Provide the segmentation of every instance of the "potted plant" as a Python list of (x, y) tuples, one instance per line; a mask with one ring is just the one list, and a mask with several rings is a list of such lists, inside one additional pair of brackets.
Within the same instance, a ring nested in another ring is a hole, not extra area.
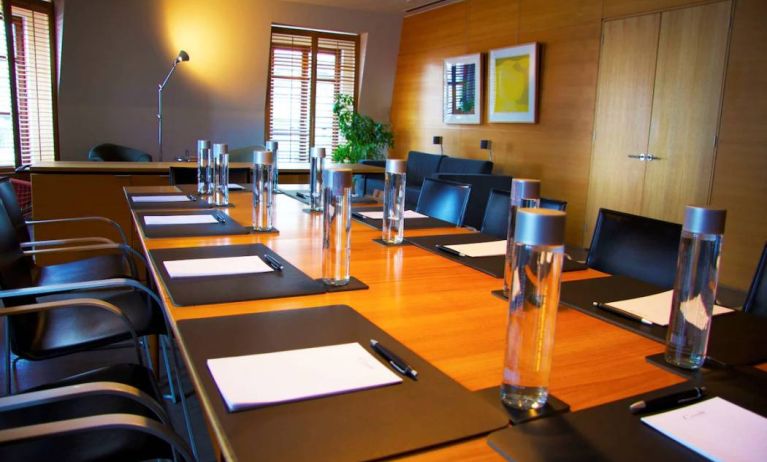
[(338, 121), (339, 131), (345, 141), (334, 149), (332, 155), (334, 162), (357, 163), (365, 159), (383, 159), (382, 149), (394, 146), (393, 135), (388, 125), (374, 121), (372, 118), (360, 114), (354, 110), (352, 95), (337, 94), (334, 101), (333, 112)]

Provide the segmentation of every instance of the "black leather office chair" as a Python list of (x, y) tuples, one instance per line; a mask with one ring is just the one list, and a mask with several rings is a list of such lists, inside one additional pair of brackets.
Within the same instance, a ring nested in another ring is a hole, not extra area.
[(540, 198), (540, 208), (561, 211), (566, 211), (567, 206), (567, 202), (554, 199), (544, 198)]
[(767, 317), (767, 245), (766, 243), (762, 253), (744, 305), (744, 311), (755, 315)]
[(623, 275), (668, 289), (673, 287), (679, 243), (681, 235), (682, 225), (606, 209), (600, 209), (587, 259), (587, 266), (614, 275)]
[(150, 162), (153, 160), (151, 155), (143, 151), (125, 146), (109, 143), (104, 143), (94, 147), (89, 151), (88, 158), (91, 161), (124, 162)]
[[(171, 166), (169, 169), (169, 185), (197, 185), (197, 167), (181, 167)], [(251, 182), (251, 168), (230, 168), (229, 173), (229, 179), (230, 183), (247, 184)]]
[(470, 185), (429, 178), (424, 178), (416, 209), (416, 211), (434, 218), (455, 224), (460, 226), (462, 224), (471, 190)]
[(495, 189), (491, 190), (488, 198), (484, 216), (480, 230), (483, 233), (498, 237), (500, 239), (506, 239), (508, 231), (509, 221), (510, 191)]

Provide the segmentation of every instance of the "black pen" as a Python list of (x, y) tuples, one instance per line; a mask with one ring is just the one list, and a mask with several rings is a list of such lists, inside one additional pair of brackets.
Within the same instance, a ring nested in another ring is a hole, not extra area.
[(418, 373), (405, 362), (393, 353), (381, 345), (378, 341), (371, 339), (370, 342), (371, 347), (380, 355), (395, 369), (402, 374), (412, 378), (413, 380), (417, 380)]
[(695, 387), (695, 388), (675, 393), (658, 398), (647, 400), (641, 400), (630, 405), (630, 411), (634, 414), (646, 412), (652, 412), (666, 410), (681, 405), (697, 401), (705, 396), (706, 387)]
[(224, 224), (226, 223), (226, 219), (217, 213), (216, 212), (213, 216), (220, 224)]
[(190, 194), (186, 196), (188, 197), (187, 198), (191, 200), (192, 201), (196, 201), (198, 200), (197, 196)]
[(597, 302), (593, 302), (593, 306), (601, 309), (627, 318), (632, 319), (647, 325), (653, 325), (652, 321), (648, 320), (637, 315), (613, 306), (603, 303)]
[(460, 257), (466, 257), (466, 255), (459, 252), (444, 245), (437, 244), (435, 247), (440, 250)]
[(275, 258), (268, 254), (263, 254), (263, 258), (270, 267), (277, 271), (282, 271), (285, 267), (275, 259)]
[(308, 199), (310, 199), (309, 198), (306, 193), (301, 192), (297, 192), (296, 195), (297, 196), (301, 198)]

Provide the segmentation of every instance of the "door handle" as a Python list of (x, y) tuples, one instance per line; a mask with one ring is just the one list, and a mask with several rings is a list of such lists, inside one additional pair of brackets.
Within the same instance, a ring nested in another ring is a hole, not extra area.
[(662, 158), (654, 156), (653, 154), (647, 154), (646, 159), (648, 161), (659, 160), (663, 159)]
[(646, 157), (645, 153), (641, 153), (637, 155), (628, 155), (629, 158), (636, 159), (643, 161), (647, 160), (647, 155)]

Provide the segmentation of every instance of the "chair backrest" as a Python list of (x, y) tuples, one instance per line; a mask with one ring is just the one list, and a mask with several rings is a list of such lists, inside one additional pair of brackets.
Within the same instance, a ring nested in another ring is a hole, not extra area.
[(18, 242), (27, 242), (31, 240), (22, 209), (18, 201), (12, 184), (9, 178), (0, 178), (0, 198), (11, 223), (15, 230)]
[(682, 228), (680, 224), (673, 223), (600, 208), (587, 259), (587, 266), (614, 275), (623, 275), (668, 289), (673, 288), (679, 244)]
[(463, 219), (466, 209), (471, 189), (470, 185), (429, 178), (424, 178), (416, 209), (417, 212), (445, 221), (458, 225), (462, 224)]
[(554, 199), (540, 198), (540, 208), (562, 211), (566, 211), (567, 206), (567, 202)]
[(93, 147), (89, 152), (88, 159), (91, 161), (129, 162), (152, 162), (152, 156), (144, 151), (124, 146), (109, 143), (105, 143)]
[(464, 174), (438, 173), (431, 176), (433, 178), (465, 184), (471, 185), (471, 192), (463, 222), (463, 226), (470, 226), (476, 229), (481, 227), (487, 203), (491, 190), (495, 189), (504, 190), (510, 190), (512, 181), (512, 177), (499, 175), (485, 174)]
[(495, 189), (490, 191), (480, 231), (485, 234), (495, 236), (501, 239), (506, 239), (508, 234), (510, 199), (510, 191)]
[[(197, 167), (185, 167), (169, 166), (169, 185), (197, 185)], [(229, 177), (230, 183), (249, 183), (250, 181), (251, 170), (248, 168), (230, 168), (229, 173)]]
[(756, 315), (767, 317), (767, 242), (762, 253), (744, 305), (744, 311)]

